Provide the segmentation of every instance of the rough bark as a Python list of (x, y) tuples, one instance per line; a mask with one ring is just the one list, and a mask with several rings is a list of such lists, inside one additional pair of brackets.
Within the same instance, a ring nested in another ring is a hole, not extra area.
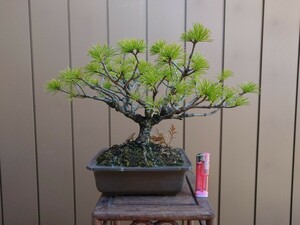
[(145, 145), (149, 144), (150, 140), (151, 130), (154, 124), (150, 121), (152, 120), (145, 120), (140, 123), (139, 124), (140, 128), (139, 130), (139, 134), (135, 141), (140, 144)]

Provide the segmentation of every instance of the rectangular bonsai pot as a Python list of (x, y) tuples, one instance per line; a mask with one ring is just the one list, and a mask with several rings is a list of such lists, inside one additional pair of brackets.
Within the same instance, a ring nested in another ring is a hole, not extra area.
[(185, 172), (191, 170), (191, 163), (182, 149), (180, 150), (184, 163), (182, 166), (151, 167), (131, 167), (111, 166), (113, 167), (99, 166), (96, 164), (96, 160), (99, 155), (107, 149), (102, 149), (91, 161), (86, 168), (94, 172), (97, 189), (105, 195), (174, 195), (181, 191), (185, 174)]

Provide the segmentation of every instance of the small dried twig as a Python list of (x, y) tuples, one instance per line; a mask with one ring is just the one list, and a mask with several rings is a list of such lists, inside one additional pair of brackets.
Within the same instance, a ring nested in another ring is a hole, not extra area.
[(151, 135), (150, 140), (155, 143), (158, 144), (168, 146), (168, 142), (167, 144), (166, 139), (163, 133), (159, 132), (158, 128), (156, 131), (156, 134)]
[(175, 134), (177, 134), (176, 128), (175, 128), (174, 124), (171, 124), (171, 126), (168, 132), (170, 137), (169, 138), (168, 146), (170, 146), (173, 139), (175, 139)]
[(172, 123), (171, 126), (168, 131), (168, 136), (165, 135), (157, 129), (156, 132), (156, 134), (151, 135), (150, 140), (151, 138), (151, 141), (157, 144), (163, 145), (169, 147), (171, 146), (171, 143), (174, 138), (175, 140), (175, 135), (177, 132), (175, 127)]

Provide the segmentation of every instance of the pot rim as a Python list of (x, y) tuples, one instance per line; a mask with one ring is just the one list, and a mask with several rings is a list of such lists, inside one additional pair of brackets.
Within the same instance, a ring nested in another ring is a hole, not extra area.
[(192, 166), (190, 161), (186, 155), (184, 150), (182, 148), (178, 148), (183, 160), (183, 165), (179, 166), (163, 166), (143, 167), (134, 167), (114, 166), (98, 166), (96, 162), (97, 157), (109, 148), (104, 148), (99, 151), (91, 160), (88, 164), (86, 168), (89, 170), (94, 171), (121, 171), (119, 172), (126, 171), (163, 171), (188, 171), (192, 169)]

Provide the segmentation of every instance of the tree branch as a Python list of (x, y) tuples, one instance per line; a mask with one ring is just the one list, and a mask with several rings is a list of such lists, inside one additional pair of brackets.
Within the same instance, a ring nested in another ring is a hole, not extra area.
[(190, 66), (192, 57), (194, 53), (196, 45), (197, 44), (193, 42), (192, 45), (192, 49), (190, 55), (189, 54), (188, 64), (185, 71), (183, 72), (186, 72), (182, 74), (182, 79), (186, 76), (188, 76), (188, 72), (190, 71)]
[(156, 86), (153, 91), (153, 95), (152, 98), (154, 102), (155, 98), (157, 95), (159, 91), (159, 87), (163, 82), (165, 80), (166, 76), (164, 76)]
[(169, 119), (177, 119), (182, 120), (183, 118), (194, 117), (203, 117), (212, 115), (218, 112), (221, 108), (218, 108), (214, 110), (207, 113), (193, 114), (195, 113), (183, 113), (177, 116), (174, 116)]
[(176, 70), (179, 70), (181, 74), (184, 72), (182, 69), (180, 69), (178, 65), (172, 60), (171, 59), (171, 63), (178, 69)]
[(74, 82), (77, 90), (79, 93), (78, 89), (78, 87), (81, 91), (83, 95), (87, 95), (86, 94), (82, 87), (75, 81)]
[[(132, 95), (131, 94), (131, 93), (129, 89), (124, 85), (124, 86), (120, 84), (121, 83), (115, 81), (110, 75), (104, 63), (102, 61), (101, 63), (107, 75), (106, 77), (118, 87), (122, 89), (125, 93), (124, 96), (125, 98)], [(140, 99), (136, 99), (135, 101), (144, 107), (146, 107), (146, 103)]]
[[(143, 117), (139, 114), (135, 114), (135, 111), (131, 110), (126, 110), (125, 107), (120, 105), (118, 101), (109, 100), (108, 98), (102, 98), (95, 96), (85, 95), (78, 93), (72, 97), (82, 98), (86, 98), (104, 102), (105, 103), (110, 107), (121, 113), (125, 116), (133, 120), (138, 123), (139, 122), (141, 121)], [(60, 91), (67, 94), (71, 94), (70, 92), (62, 89), (59, 89), (59, 92)]]
[(125, 84), (124, 87), (128, 89), (130, 88), (128, 88), (131, 81), (138, 78), (139, 76), (139, 74), (136, 78), (135, 75), (137, 73), (139, 62), (139, 60), (137, 56), (137, 52), (136, 54), (132, 53), (133, 54), (135, 58), (137, 63), (136, 64), (135, 68), (132, 74), (132, 75)]
[[(73, 97), (84, 98), (86, 98), (95, 100), (105, 102), (107, 104), (111, 103), (111, 100), (110, 100), (106, 98), (100, 98), (96, 96), (91, 96), (86, 94), (82, 94), (78, 93), (79, 94), (75, 94), (77, 95)], [(70, 92), (62, 89), (60, 89), (58, 90), (66, 94), (71, 94)]]
[(98, 92), (103, 94), (107, 96), (116, 101), (123, 101), (119, 96), (112, 92), (107, 89), (105, 89), (98, 85), (96, 86), (91, 84), (85, 80), (81, 78), (79, 79), (82, 81), (87, 85), (93, 90), (98, 91)]

